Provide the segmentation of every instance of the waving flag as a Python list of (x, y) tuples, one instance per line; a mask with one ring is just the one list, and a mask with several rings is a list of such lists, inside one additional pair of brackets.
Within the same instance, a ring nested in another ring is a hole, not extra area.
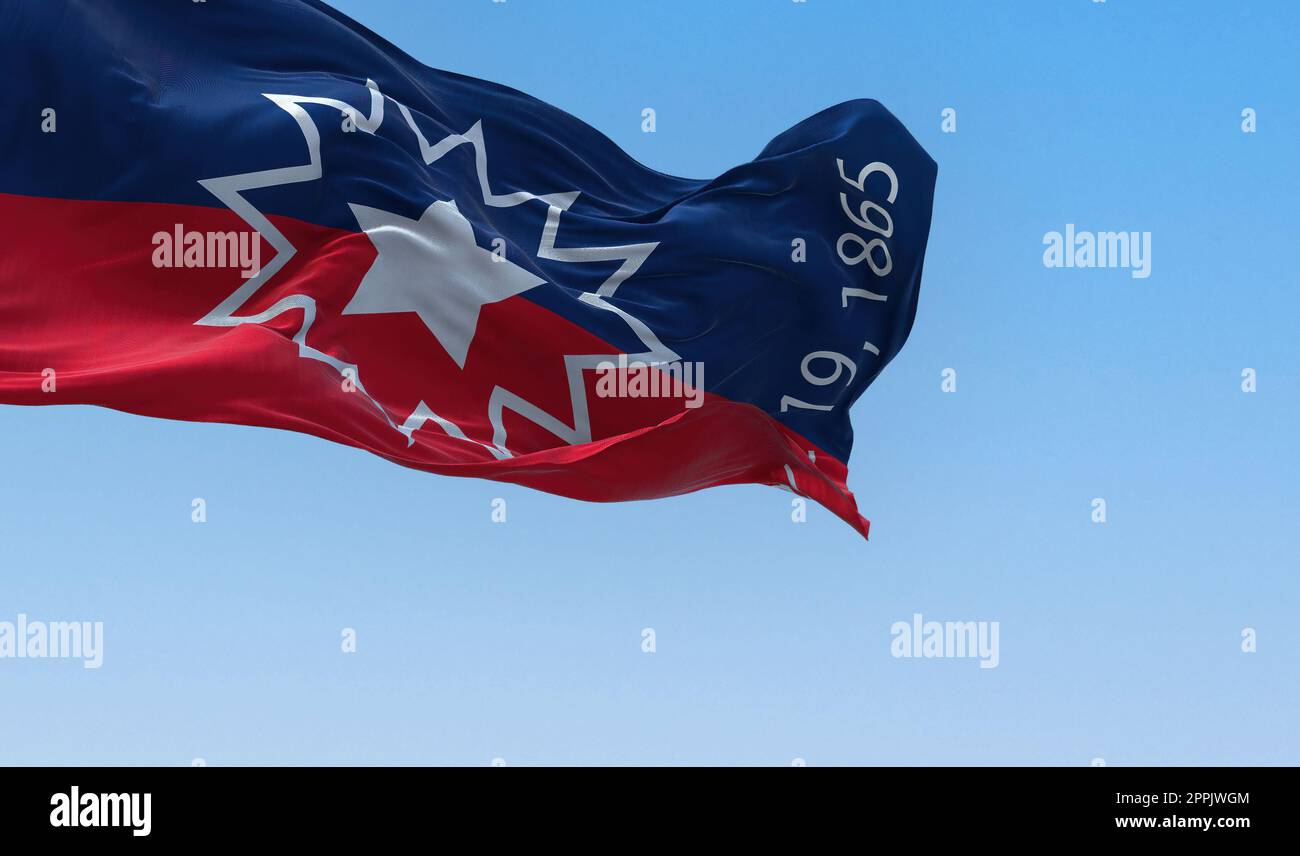
[(401, 464), (443, 474), (492, 478), (591, 501), (645, 499), (738, 482), (779, 485), (817, 500), (867, 535), (845, 477), (852, 440), (848, 409), (905, 342), (915, 314), (937, 166), (896, 119), (875, 101), (853, 101), (827, 109), (778, 136), (754, 159), (710, 181), (671, 177), (646, 168), (573, 116), (505, 87), (430, 68), (316, 0), (223, 0), (219, 3), (148, 3), (137, 0), (43, 0), (0, 5), (0, 69), (6, 82), (0, 142), (0, 403), (84, 403), (160, 417), (288, 428), (359, 447)]

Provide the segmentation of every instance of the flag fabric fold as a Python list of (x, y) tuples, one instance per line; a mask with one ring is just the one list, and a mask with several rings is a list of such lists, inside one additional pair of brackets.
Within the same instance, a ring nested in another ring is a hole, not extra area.
[(309, 433), (427, 471), (502, 480), (588, 501), (646, 499), (739, 482), (778, 485), (818, 501), (866, 535), (869, 528), (847, 486), (851, 406), (903, 345), (916, 313), (936, 165), (892, 114), (870, 99), (839, 104), (798, 123), (745, 163), (710, 181), (666, 176), (639, 164), (603, 135), (559, 109), (503, 86), (427, 67), (317, 0), (226, 0), (219, 4), (147, 4), (125, 0), (46, 0), (0, 6), (0, 66), (7, 80), (0, 150), (0, 404), (94, 404), (164, 418), (259, 425)]

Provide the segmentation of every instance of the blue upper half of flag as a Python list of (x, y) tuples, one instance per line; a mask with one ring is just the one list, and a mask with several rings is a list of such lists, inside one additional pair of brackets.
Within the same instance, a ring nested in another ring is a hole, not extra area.
[[(647, 336), (684, 361), (702, 362), (707, 392), (756, 406), (843, 462), (853, 443), (848, 408), (903, 345), (915, 316), (937, 165), (898, 121), (875, 100), (845, 102), (808, 118), (770, 142), (754, 159), (708, 181), (667, 176), (636, 162), (606, 137), (569, 114), (507, 87), (427, 67), (317, 0), (228, 0), (205, 4), (135, 0), (45, 0), (7, 3), (0, 11), (0, 31), (25, 49), (0, 52), (5, 115), (34, 117), (0, 124), (0, 192), (25, 196), (223, 206), (203, 180), (299, 166), (309, 160), (303, 125), (293, 111), (306, 111), (319, 137), (320, 178), (247, 191), (246, 199), (261, 212), (359, 232), (354, 205), (417, 218), (435, 201), (453, 201), (485, 249), (501, 238), (508, 258), (548, 283), (522, 295), (631, 354), (644, 352)], [(58, 134), (42, 134), (37, 118), (46, 107), (58, 110)], [(618, 312), (594, 308), (582, 295), (601, 294)], [(438, 144), (454, 138), (473, 142), (434, 152)], [(561, 228), (551, 221), (556, 204), (565, 207)], [(292, 100), (292, 110), (274, 103), (276, 95)], [(529, 201), (506, 204), (517, 193)]]

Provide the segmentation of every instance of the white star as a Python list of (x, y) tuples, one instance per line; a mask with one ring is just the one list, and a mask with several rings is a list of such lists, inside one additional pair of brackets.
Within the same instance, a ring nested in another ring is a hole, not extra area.
[(357, 205), (349, 206), (378, 254), (343, 313), (347, 315), (415, 312), (461, 369), (464, 365), (482, 306), (522, 293), (545, 282), (528, 271), (478, 246), (470, 223), (451, 202), (436, 202), (429, 206), (418, 221), (378, 209)]

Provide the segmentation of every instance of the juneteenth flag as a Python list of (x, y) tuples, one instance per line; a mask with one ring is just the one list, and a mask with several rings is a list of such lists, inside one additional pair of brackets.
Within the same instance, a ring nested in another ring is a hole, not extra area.
[(819, 502), (866, 535), (869, 529), (845, 483), (852, 438), (848, 409), (904, 344), (914, 320), (937, 166), (899, 122), (876, 101), (856, 100), (828, 108), (779, 135), (751, 161), (708, 181), (653, 172), (582, 121), (513, 89), (424, 66), (386, 41), (317, 0), (226, 0), (204, 3), (133, 0), (41, 0), (0, 5), (0, 79), (5, 80), (0, 133), (0, 403), (93, 404), (150, 416), (288, 428), (368, 450), (399, 464), (442, 474), (496, 479), (592, 501), (646, 499), (738, 482), (780, 485)]

